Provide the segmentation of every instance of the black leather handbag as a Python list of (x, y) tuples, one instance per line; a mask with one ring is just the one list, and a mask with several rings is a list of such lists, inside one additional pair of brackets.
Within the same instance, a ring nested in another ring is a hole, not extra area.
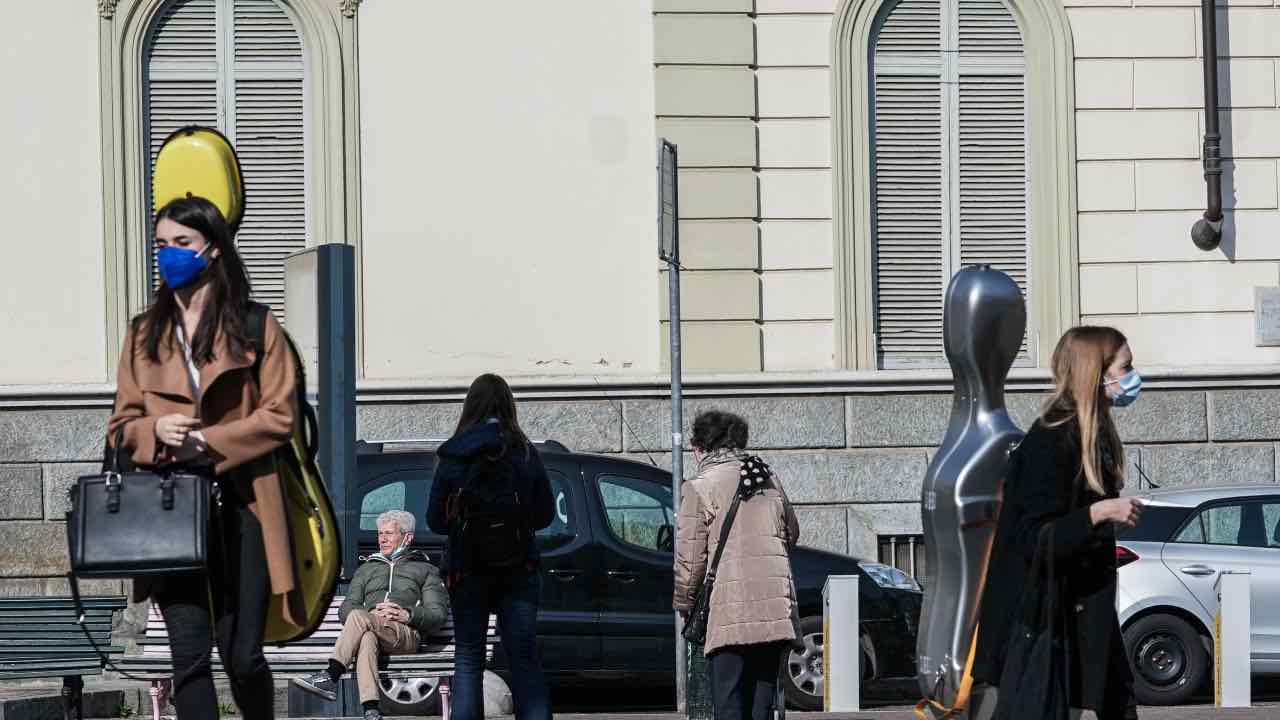
[(71, 510), (66, 514), (71, 578), (136, 578), (203, 570), (207, 567), (209, 528), (216, 490), (211, 477), (187, 471), (161, 472), (125, 468), (121, 459), (123, 432), (121, 427), (116, 434), (115, 448), (109, 448), (103, 473), (80, 476), (70, 490)]
[(1049, 525), (1041, 530), (1030, 574), (1023, 592), (1006, 651), (994, 716), (995, 720), (1024, 720), (1031, 717), (1047, 720), (1067, 720), (1070, 712), (1069, 642), (1063, 600), (1064, 583), (1054, 573), (1053, 526)]

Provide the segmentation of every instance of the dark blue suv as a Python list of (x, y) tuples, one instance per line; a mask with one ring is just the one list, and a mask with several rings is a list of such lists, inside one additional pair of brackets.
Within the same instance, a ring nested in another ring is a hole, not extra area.
[[(552, 524), (536, 535), (542, 555), (543, 597), (538, 630), (545, 668), (553, 685), (619, 683), (675, 689), (672, 542), (675, 519), (670, 471), (618, 457), (573, 453), (554, 440), (536, 443), (549, 473), (557, 511)], [(809, 710), (822, 708), (822, 589), (828, 575), (859, 574), (861, 620), (864, 679), (914, 677), (916, 632), (921, 603), (920, 590), (909, 576), (887, 567), (828, 552), (801, 547), (792, 554), (805, 648), (791, 653), (785, 687), (790, 705)], [(405, 509), (415, 514), (419, 530), (413, 543), (438, 563), (446, 538), (426, 531), (425, 512), (435, 466), (434, 441), (361, 442), (357, 448), (359, 528), (348, 528), (345, 537), (355, 538), (361, 556), (376, 552), (376, 517), (387, 509)], [(504, 661), (499, 651), (495, 669), (502, 674)]]

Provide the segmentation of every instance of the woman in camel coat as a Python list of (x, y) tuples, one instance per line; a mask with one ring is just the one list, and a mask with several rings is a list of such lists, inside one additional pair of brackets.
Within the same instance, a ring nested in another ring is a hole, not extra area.
[(247, 720), (273, 717), (273, 681), (261, 647), (272, 595), (285, 595), (280, 612), (294, 625), (295, 581), (282, 491), (271, 452), (290, 439), (296, 412), (294, 362), (281, 328), (268, 312), (260, 358), (245, 329), (250, 306), (248, 278), (222, 214), (207, 200), (196, 197), (177, 199), (158, 211), (156, 221), (157, 262), (164, 280), (151, 307), (132, 321), (119, 364), (115, 408), (108, 426), (108, 441), (118, 442), (138, 467), (177, 467), (215, 477), (222, 499), (210, 524), (210, 566), (207, 573), (134, 583), (134, 601), (153, 597), (166, 619), (173, 652), (174, 702), (180, 720), (216, 720), (219, 714), (210, 666), (210, 648), (214, 635), (237, 704)]
[[(773, 708), (782, 654), (796, 638), (796, 598), (789, 556), (799, 537), (799, 523), (780, 483), (773, 477), (765, 490), (741, 501), (721, 558), (711, 599), (705, 647), (711, 673), (713, 706), (717, 720), (765, 719)], [(748, 436), (747, 421), (729, 412), (707, 411), (695, 418), (691, 439), (698, 475), (684, 486), (677, 526), (677, 538), (674, 562), (674, 608), (686, 617), (718, 546), (725, 516), (738, 490)]]

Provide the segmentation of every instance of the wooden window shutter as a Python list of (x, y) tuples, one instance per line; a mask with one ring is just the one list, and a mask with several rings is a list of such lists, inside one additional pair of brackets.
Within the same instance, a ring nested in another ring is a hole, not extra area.
[(287, 255), (306, 248), (306, 179), (305, 175), (303, 59), (300, 38), (288, 14), (273, 0), (234, 0), (234, 142), (242, 164), (246, 190), (246, 213), (237, 236), (238, 249), (248, 269), (256, 300), (272, 307), (279, 319), (284, 320), (284, 260)]
[[(959, 256), (961, 265), (987, 264), (1010, 275), (1018, 283), (1029, 306), (1027, 144), (1022, 38), (1011, 13), (1001, 0), (959, 0), (959, 45), (961, 53), (958, 93)], [(1019, 355), (1027, 357), (1026, 337)], [(963, 62), (972, 57), (976, 62)]]
[[(219, 110), (217, 39), (217, 12), (215, 0), (180, 0), (165, 7), (154, 24), (145, 47), (144, 118), (148, 148), (146, 181), (147, 217), (154, 215), (151, 174), (160, 145), (174, 130), (190, 124), (220, 127)], [(153, 254), (148, 264), (152, 291), (158, 286), (160, 281)], [(148, 220), (148, 237), (154, 230)]]
[[(245, 215), (235, 241), (248, 271), (256, 300), (272, 307), (279, 319), (284, 320), (284, 257), (306, 247), (306, 187), (304, 65), (301, 38), (291, 18), (276, 0), (177, 0), (166, 6), (153, 27), (146, 58), (146, 133), (150, 143), (148, 181), (160, 143), (175, 129), (192, 123), (216, 127), (232, 141), (240, 158), (247, 196)], [(159, 281), (152, 262), (153, 287)]]
[(940, 51), (941, 9), (938, 0), (901, 0), (885, 17), (876, 36), (873, 111), (873, 251), (877, 349), (882, 365), (893, 366), (936, 362), (940, 355), (942, 332), (942, 296), (945, 267), (944, 244), (944, 125)]
[[(872, 151), (873, 245), (876, 348), (881, 367), (946, 366), (942, 345), (943, 296), (950, 276), (965, 265), (986, 263), (1011, 275), (1029, 299), (1028, 215), (1025, 87), (1022, 36), (1004, 0), (901, 0), (882, 14), (874, 35), (873, 147)], [(958, 52), (942, 52), (943, 47), (958, 48)], [(1025, 339), (1021, 356), (1028, 357)]]

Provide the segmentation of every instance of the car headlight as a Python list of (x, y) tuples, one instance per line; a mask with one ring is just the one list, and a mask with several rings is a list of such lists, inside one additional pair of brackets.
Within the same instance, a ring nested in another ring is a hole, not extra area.
[(880, 587), (922, 592), (922, 588), (912, 576), (897, 568), (874, 562), (865, 561), (859, 563), (859, 567)]

